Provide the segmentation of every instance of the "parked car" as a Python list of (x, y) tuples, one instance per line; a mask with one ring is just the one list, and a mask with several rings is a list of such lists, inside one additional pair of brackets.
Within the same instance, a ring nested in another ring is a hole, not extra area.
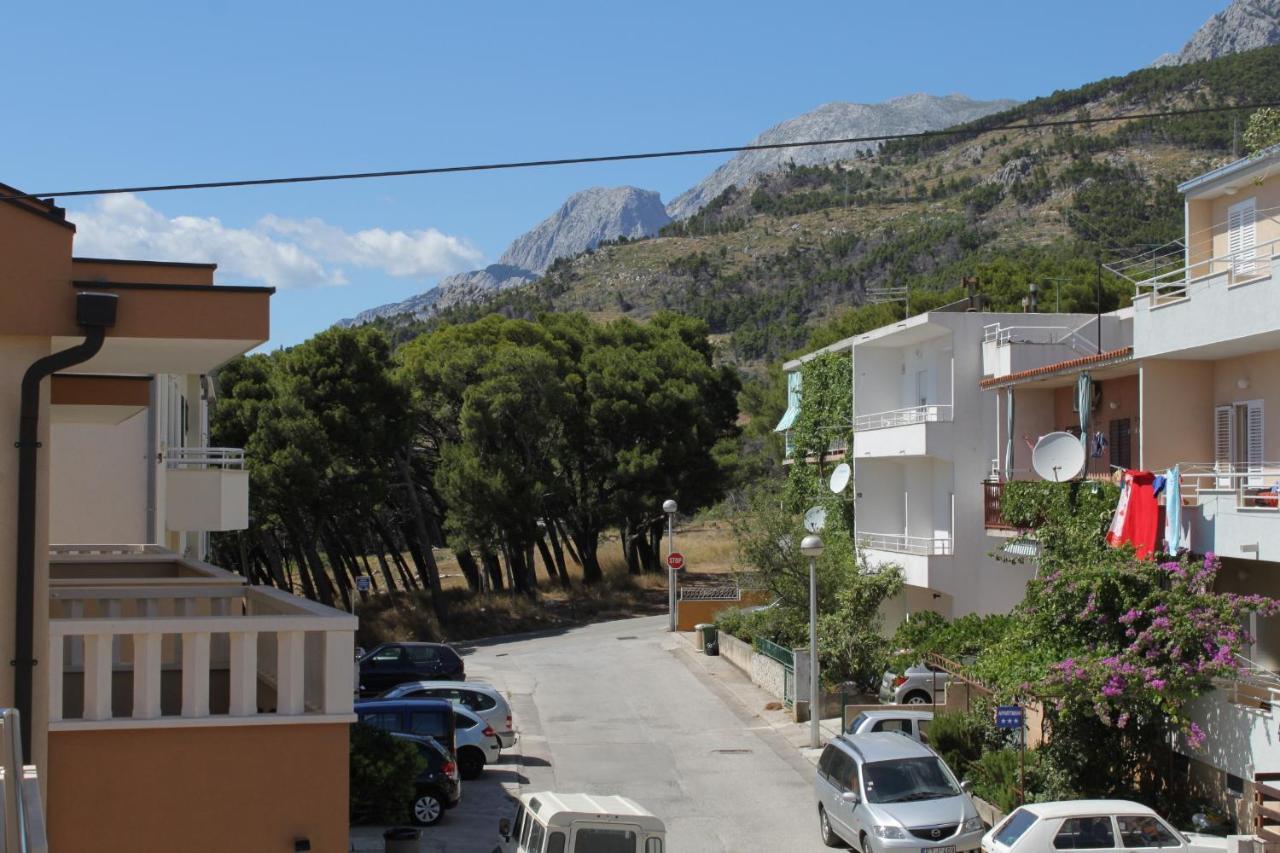
[(1029, 853), (1059, 849), (1082, 849), (1115, 850), (1138, 848), (1160, 848), (1166, 850), (1205, 853), (1227, 850), (1227, 839), (1195, 834), (1186, 835), (1175, 830), (1149, 807), (1133, 802), (1118, 800), (1079, 800), (1081, 801), (1037, 803), (1020, 807), (982, 838), (983, 853)]
[(471, 781), (481, 774), (486, 764), (496, 762), (500, 755), (501, 747), (496, 733), (488, 723), (465, 707), (457, 706), (445, 699), (376, 699), (357, 702), (355, 708), (359, 721), (393, 732), (432, 736), (448, 746), (457, 759), (462, 779)]
[(505, 697), (496, 689), (486, 684), (475, 682), (457, 682), (423, 681), (404, 683), (387, 691), (379, 698), (394, 699), (417, 698), (442, 698), (467, 708), (481, 717), (496, 731), (502, 748), (514, 747), (516, 739), (511, 708)]
[(519, 806), (514, 822), (506, 818), (499, 819), (500, 844), (492, 853), (664, 853), (665, 829), (663, 821), (646, 808), (627, 798), (609, 795), (539, 793), (520, 794)]
[(361, 696), (375, 696), (402, 683), (429, 680), (465, 681), (465, 668), (461, 658), (454, 649), (445, 644), (418, 642), (381, 644), (358, 659)]
[(410, 811), (412, 821), (419, 826), (430, 826), (439, 822), (445, 811), (459, 804), (461, 797), (461, 784), (458, 767), (453, 755), (438, 741), (433, 737), (392, 732), (392, 737), (413, 743), (428, 765), (416, 779), (415, 792)]
[(884, 672), (879, 692), (879, 700), (885, 704), (931, 705), (935, 703), (940, 704), (945, 703), (945, 690), (950, 680), (949, 674), (938, 668), (923, 664), (916, 664), (907, 668), (904, 673)]
[(964, 853), (979, 850), (984, 826), (968, 794), (939, 756), (930, 747), (895, 733), (885, 732), (840, 736), (829, 743), (820, 757), (815, 784), (819, 826), (823, 843), (834, 848), (853, 844), (862, 853), (882, 853), (886, 851), (928, 851), (932, 853)]
[(928, 743), (927, 731), (934, 715), (932, 711), (914, 711), (875, 710), (860, 712), (846, 727), (845, 734), (850, 735), (880, 732), (897, 732), (920, 742)]

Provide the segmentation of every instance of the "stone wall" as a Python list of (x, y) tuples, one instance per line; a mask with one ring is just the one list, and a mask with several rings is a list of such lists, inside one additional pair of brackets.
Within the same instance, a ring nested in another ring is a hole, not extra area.
[(752, 681), (763, 689), (780, 699), (784, 697), (785, 668), (783, 664), (767, 656), (757, 653), (752, 656), (751, 667), (751, 673)]

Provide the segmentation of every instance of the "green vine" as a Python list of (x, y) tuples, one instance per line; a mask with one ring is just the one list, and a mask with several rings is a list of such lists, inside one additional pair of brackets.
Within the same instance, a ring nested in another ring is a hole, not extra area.
[(1043, 552), (1039, 560), (1043, 571), (1050, 572), (1063, 565), (1111, 563), (1122, 559), (1117, 551), (1106, 546), (1103, 536), (1115, 510), (1119, 496), (1119, 488), (1110, 482), (1090, 481), (1075, 481), (1060, 483), (1036, 481), (1013, 481), (1005, 485), (1001, 501), (1001, 511), (1007, 522), (1022, 530), (1034, 530)]

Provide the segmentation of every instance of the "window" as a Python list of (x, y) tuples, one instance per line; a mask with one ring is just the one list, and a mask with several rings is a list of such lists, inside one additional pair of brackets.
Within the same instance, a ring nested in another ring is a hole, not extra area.
[(543, 843), (545, 839), (545, 826), (539, 822), (534, 822), (531, 831), (527, 849), (531, 851), (541, 851)]
[(1116, 847), (1110, 816), (1090, 816), (1066, 819), (1053, 840), (1055, 849), (1104, 849)]
[(388, 731), (396, 731), (399, 727), (399, 714), (394, 712), (384, 712), (378, 713), (360, 714), (359, 721), (364, 724)]
[(928, 732), (930, 725), (930, 720), (924, 719), (918, 719), (916, 722), (916, 726), (918, 731), (920, 740), (923, 742), (928, 743)]
[(1109, 435), (1110, 465), (1126, 469), (1131, 468), (1131, 421), (1127, 418), (1122, 419), (1114, 419), (1109, 422)]
[[(1264, 434), (1265, 422), (1263, 400), (1254, 400), (1215, 407), (1214, 434), (1215, 467), (1222, 473), (1248, 473), (1247, 485), (1256, 488), (1263, 486)], [(1238, 484), (1229, 477), (1219, 477), (1218, 488), (1235, 488)]]
[(877, 722), (873, 728), (873, 732), (896, 732), (910, 735), (910, 725), (909, 721), (901, 719), (885, 719)]
[(1228, 252), (1231, 258), (1232, 274), (1247, 276), (1255, 273), (1256, 224), (1256, 198), (1249, 198), (1228, 207)]
[(411, 711), (409, 717), (409, 733), (427, 735), (434, 737), (440, 737), (451, 738), (453, 731), (452, 721), (449, 714), (434, 711)]
[(392, 646), (376, 651), (372, 656), (372, 660), (378, 662), (398, 662), (401, 658), (401, 648)]
[(829, 743), (821, 755), (818, 766), (819, 775), (825, 778), (829, 778), (831, 768), (837, 756), (840, 752), (838, 748)]
[(564, 853), (566, 846), (566, 837), (564, 833), (558, 831), (554, 831), (549, 834), (546, 849), (546, 853)]
[(867, 714), (863, 712), (857, 715), (850, 723), (846, 729), (846, 733), (856, 733), (867, 718)]
[(1156, 817), (1148, 815), (1118, 816), (1117, 821), (1124, 848), (1134, 848), (1179, 847), (1181, 842), (1177, 836)]
[(525, 820), (520, 829), (519, 836), (520, 846), (527, 850), (532, 827), (536, 822), (529, 813), (524, 813)]
[(864, 766), (866, 796), (868, 802), (884, 804), (945, 798), (959, 796), (960, 792), (949, 773), (936, 757), (893, 760), (869, 763)]
[(594, 827), (585, 827), (575, 830), (574, 849), (575, 853), (633, 853), (636, 849), (636, 832), (630, 829)]
[(409, 647), (408, 655), (411, 662), (415, 664), (422, 664), (435, 663), (440, 657), (437, 651), (434, 647), (427, 646)]
[(470, 691), (463, 691), (461, 694), (463, 702), (474, 711), (485, 711), (493, 709), (497, 704), (495, 699), (487, 694)]
[(842, 792), (851, 790), (849, 785), (851, 778), (856, 780), (856, 767), (852, 758), (841, 751), (837, 751), (836, 755), (830, 767), (829, 774), (830, 782)]
[(470, 715), (455, 713), (454, 718), (454, 724), (457, 729), (471, 729), (484, 724), (482, 720), (477, 717)]
[(645, 849), (645, 853), (663, 853), (663, 842), (661, 838), (649, 838), (646, 842)]
[(994, 837), (994, 841), (1005, 846), (1011, 846), (1038, 820), (1035, 815), (1023, 809), (1017, 809), (998, 829)]

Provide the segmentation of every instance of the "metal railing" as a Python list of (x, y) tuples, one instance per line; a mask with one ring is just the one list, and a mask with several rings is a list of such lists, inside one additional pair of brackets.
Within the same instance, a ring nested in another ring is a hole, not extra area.
[(929, 404), (856, 416), (854, 420), (854, 431), (870, 430), (930, 422), (952, 421), (953, 417), (953, 407), (949, 404)]
[[(823, 452), (824, 457), (840, 454), (847, 454), (849, 447), (849, 439), (846, 434), (829, 440), (826, 448)], [(792, 430), (786, 430), (784, 434), (785, 449), (784, 453), (785, 459), (793, 459), (796, 453), (796, 445)], [(827, 429), (839, 429), (847, 432), (849, 428), (847, 424), (843, 426), (831, 427)], [(808, 458), (816, 458), (812, 456)]]
[(931, 556), (944, 556), (953, 554), (953, 540), (949, 537), (924, 537), (885, 533), (870, 533), (858, 531), (855, 535), (859, 547), (914, 555)]
[(0, 712), (0, 853), (47, 853), (48, 848), (37, 769), (25, 763), (21, 743), (21, 722), (19, 712), (12, 708), (2, 708)]
[[(1186, 297), (1188, 284), (1198, 280), (1224, 274), (1228, 285), (1270, 276), (1273, 256), (1280, 254), (1280, 238), (1243, 250), (1186, 264), (1186, 248), (1180, 240), (1135, 256), (1105, 265), (1109, 271), (1133, 283), (1138, 294), (1149, 292), (1159, 300)], [(1270, 221), (1273, 225), (1280, 221), (1273, 216), (1258, 222)]]
[(679, 587), (679, 598), (683, 601), (736, 601), (741, 600), (741, 588), (735, 585), (703, 586), (705, 585), (685, 586)]
[(1012, 530), (1016, 527), (1009, 523), (1003, 515), (1002, 506), (1002, 499), (1005, 488), (1005, 482), (997, 480), (987, 480), (982, 483), (983, 492), (984, 526), (988, 529), (1003, 529)]
[(240, 469), (244, 468), (244, 450), (240, 448), (210, 447), (170, 447), (166, 452), (166, 463), (168, 468), (190, 468), (205, 469), (209, 468)]
[(1272, 462), (1249, 463), (1188, 463), (1180, 465), (1180, 484), (1183, 501), (1199, 504), (1201, 495), (1234, 493), (1236, 497), (1236, 507), (1240, 509), (1261, 510), (1280, 510), (1280, 463)]
[(134, 556), (164, 554), (173, 554), (169, 550), (155, 544), (49, 544), (48, 549), (50, 557), (73, 556)]
[(755, 639), (755, 647), (758, 652), (789, 667), (794, 667), (794, 651), (766, 639)]

